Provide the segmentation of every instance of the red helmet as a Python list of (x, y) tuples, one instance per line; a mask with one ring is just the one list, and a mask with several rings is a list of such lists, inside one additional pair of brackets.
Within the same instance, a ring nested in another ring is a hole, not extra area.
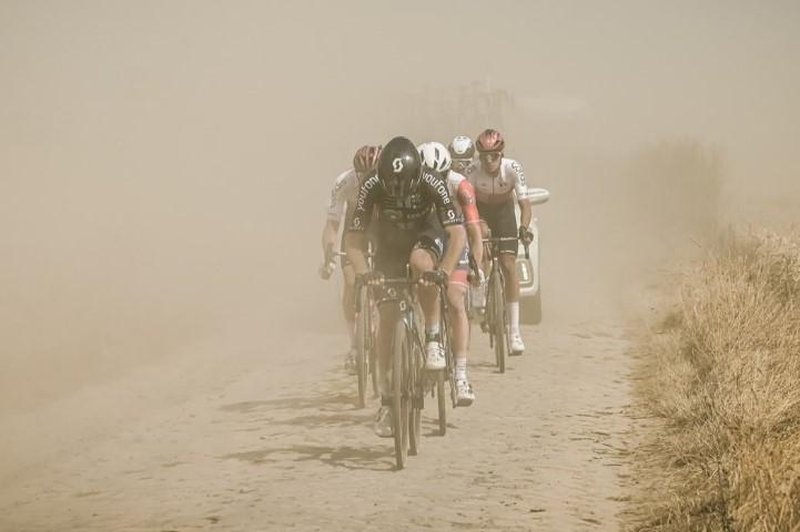
[(353, 160), (353, 166), (356, 172), (363, 174), (367, 173), (374, 169), (377, 163), (381, 150), (381, 146), (374, 146), (364, 145), (356, 151)]
[(480, 134), (476, 140), (476, 148), (479, 153), (490, 152), (500, 152), (504, 150), (505, 143), (502, 135), (499, 131), (492, 129), (486, 129)]

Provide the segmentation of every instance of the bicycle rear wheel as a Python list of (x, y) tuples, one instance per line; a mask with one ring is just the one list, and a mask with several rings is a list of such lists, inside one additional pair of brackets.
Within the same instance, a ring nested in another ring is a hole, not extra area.
[(407, 459), (409, 432), (408, 434), (409, 408), (409, 396), (406, 387), (407, 380), (406, 369), (410, 351), (408, 343), (405, 324), (402, 319), (398, 319), (394, 333), (392, 356), (392, 416), (396, 463), (396, 469), (400, 470), (404, 468)]
[(438, 406), (438, 415), (439, 435), (443, 437), (446, 433), (446, 405), (445, 384), (445, 380), (443, 372), (437, 372), (436, 381), (436, 391)]
[(360, 301), (360, 312), (357, 318), (356, 325), (356, 343), (357, 355), (356, 360), (358, 383), (358, 399), (357, 404), (358, 408), (364, 408), (366, 404), (366, 393), (368, 385), (369, 360), (370, 358), (369, 347), (372, 342), (370, 337), (371, 333), (370, 319), (369, 296), (366, 288), (362, 288), (359, 295)]
[(507, 335), (505, 329), (506, 322), (505, 315), (504, 292), (503, 279), (498, 273), (492, 277), (491, 292), (490, 296), (492, 301), (491, 316), (493, 341), (496, 358), (496, 362), (500, 373), (504, 373), (507, 353)]

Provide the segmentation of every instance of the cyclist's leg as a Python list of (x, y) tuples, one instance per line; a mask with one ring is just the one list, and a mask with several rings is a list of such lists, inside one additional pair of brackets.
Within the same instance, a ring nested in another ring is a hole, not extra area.
[(469, 346), (469, 321), (466, 310), (465, 299), (467, 291), (468, 262), (465, 255), (458, 268), (451, 274), (448, 286), (448, 309), (451, 329), (452, 333), (451, 338), (455, 364), (455, 377), (457, 388), (457, 399), (460, 405), (467, 406), (471, 404), (474, 399), (474, 395), (468, 381), (467, 372), (467, 358)]
[[(516, 263), (519, 243), (515, 240), (500, 243), (500, 262), (505, 278), (505, 288), (506, 308), (509, 326), (510, 351), (514, 354), (519, 354), (525, 349), (521, 338), (519, 324), (519, 301), (520, 293), (518, 273)], [(517, 222), (513, 202), (508, 202), (498, 211), (496, 220), (497, 228), (495, 232), (496, 236), (507, 237), (517, 237)]]
[[(440, 336), (439, 288), (435, 286), (419, 286), (418, 293), (420, 306), (425, 317), (425, 348), (426, 368), (434, 370), (445, 368), (444, 352)], [(428, 229), (420, 234), (409, 258), (409, 263), (416, 277), (420, 276), (425, 272), (434, 270), (438, 265), (444, 251), (442, 229), (433, 227)]]

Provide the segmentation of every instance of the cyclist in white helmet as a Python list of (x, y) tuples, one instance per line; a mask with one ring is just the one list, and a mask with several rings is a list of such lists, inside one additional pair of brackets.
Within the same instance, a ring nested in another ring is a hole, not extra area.
[[(455, 207), (463, 217), (468, 239), (468, 244), (461, 257), (457, 268), (450, 274), (448, 286), (448, 306), (452, 331), (452, 343), (455, 362), (455, 375), (457, 402), (458, 406), (468, 406), (473, 403), (475, 396), (467, 374), (467, 358), (469, 346), (469, 325), (465, 302), (468, 279), (469, 263), (467, 254), (470, 249), (478, 265), (482, 264), (482, 247), (480, 224), (473, 187), (463, 175), (451, 169), (451, 159), (449, 150), (443, 144), (436, 142), (429, 142), (418, 146), (423, 165), (446, 176), (449, 193), (455, 200)], [(483, 273), (479, 268), (477, 278), (474, 282), (482, 283)]]

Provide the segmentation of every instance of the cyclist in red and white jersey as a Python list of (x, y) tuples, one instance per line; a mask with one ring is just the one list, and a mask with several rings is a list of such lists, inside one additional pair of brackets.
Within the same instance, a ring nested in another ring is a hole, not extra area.
[[(493, 129), (486, 129), (477, 137), (475, 144), (480, 158), (466, 169), (466, 176), (475, 188), (478, 209), (481, 217), (486, 223), (493, 237), (518, 237), (526, 245), (532, 241), (533, 236), (529, 229), (532, 215), (524, 172), (520, 163), (513, 159), (504, 157), (505, 142), (501, 133)], [(500, 242), (500, 262), (505, 278), (505, 291), (509, 321), (509, 343), (511, 355), (521, 355), (525, 348), (519, 329), (519, 284), (516, 262), (518, 247), (517, 241)], [(515, 199), (520, 207), (520, 224), (518, 229), (514, 205)]]
[[(342, 173), (336, 178), (330, 197), (326, 219), (322, 234), (322, 244), (325, 262), (320, 268), (320, 274), (323, 279), (329, 278), (335, 264), (331, 259), (331, 253), (334, 248), (341, 223), (345, 215), (354, 204), (360, 187), (366, 177), (375, 167), (382, 147), (365, 145), (359, 148), (354, 155), (352, 168)], [(342, 307), (350, 338), (350, 348), (345, 359), (345, 368), (352, 373), (356, 371), (355, 325), (355, 302), (354, 283), (355, 275), (352, 267), (346, 259), (342, 258), (341, 263), (344, 286), (342, 294)], [(344, 251), (344, 230), (339, 250)]]
[[(467, 358), (469, 347), (469, 321), (466, 310), (466, 293), (468, 281), (469, 263), (467, 254), (471, 251), (477, 263), (481, 265), (483, 248), (481, 239), (480, 220), (476, 206), (474, 189), (465, 176), (451, 169), (451, 159), (449, 151), (443, 144), (436, 142), (429, 142), (418, 146), (423, 165), (446, 176), (448, 189), (458, 212), (464, 221), (468, 239), (468, 244), (461, 256), (457, 267), (450, 275), (448, 285), (448, 306), (452, 328), (452, 340), (455, 363), (455, 373), (457, 404), (461, 406), (470, 406), (474, 401), (475, 395), (467, 376)], [(479, 268), (477, 282), (481, 283), (483, 275)]]

